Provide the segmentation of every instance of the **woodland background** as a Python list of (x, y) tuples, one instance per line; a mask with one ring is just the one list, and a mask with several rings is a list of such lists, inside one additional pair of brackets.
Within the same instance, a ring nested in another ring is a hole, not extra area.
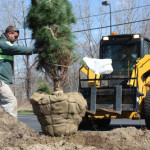
[[(110, 18), (109, 6), (102, 6), (102, 0), (68, 0), (71, 2), (76, 19), (76, 24), (71, 26), (75, 37), (75, 45), (74, 52), (78, 57), (77, 61), (72, 64), (69, 69), (69, 77), (67, 80), (67, 82), (63, 88), (64, 92), (78, 91), (78, 71), (81, 66), (81, 62), (82, 58), (86, 56), (94, 58), (98, 58), (99, 52), (99, 46), (100, 40), (102, 36), (110, 34), (110, 23), (109, 16)], [(110, 0), (111, 5), (112, 25), (112, 32), (117, 32), (117, 34), (122, 34), (127, 33), (131, 34), (138, 33), (150, 38), (150, 0)], [(11, 87), (13, 90), (17, 99), (22, 101), (29, 100), (29, 98), (37, 89), (40, 81), (46, 81), (50, 87), (54, 87), (51, 80), (44, 72), (38, 72), (36, 69), (36, 65), (35, 61), (36, 55), (30, 56), (15, 56), (14, 73), (14, 83)], [(24, 23), (25, 22), (29, 7), (31, 6), (30, 0), (1, 0), (0, 3), (1, 8), (0, 11), (0, 21), (1, 19), (0, 28), (0, 33), (3, 33), (8, 25), (13, 25), (17, 26), (20, 31), (20, 35), (18, 40), (16, 44), (20, 45), (29, 46), (33, 46), (35, 41), (31, 37), (32, 31), (28, 29)]]

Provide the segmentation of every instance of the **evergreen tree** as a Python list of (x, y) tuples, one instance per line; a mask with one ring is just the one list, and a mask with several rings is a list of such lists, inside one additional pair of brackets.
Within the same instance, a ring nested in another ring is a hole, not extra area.
[(71, 65), (73, 58), (73, 50), (74, 46), (73, 39), (73, 34), (72, 34), (70, 25), (75, 22), (75, 18), (72, 12), (72, 7), (69, 1), (67, 0), (32, 0), (32, 6), (29, 11), (27, 18), (27, 23), (29, 28), (32, 29), (33, 33), (32, 35), (34, 39), (36, 39), (35, 47), (39, 48), (43, 46), (43, 44), (46, 48), (46, 50), (38, 56), (38, 65), (37, 69), (44, 69), (53, 81), (54, 83), (54, 89), (59, 88), (63, 86), (68, 76), (69, 70), (69, 66)]

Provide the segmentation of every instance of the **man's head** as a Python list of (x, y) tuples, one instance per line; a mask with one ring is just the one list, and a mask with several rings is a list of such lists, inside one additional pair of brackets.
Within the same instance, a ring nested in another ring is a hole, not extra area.
[(17, 39), (19, 35), (19, 30), (14, 26), (8, 26), (5, 31), (5, 34), (9, 39), (11, 43), (14, 43)]

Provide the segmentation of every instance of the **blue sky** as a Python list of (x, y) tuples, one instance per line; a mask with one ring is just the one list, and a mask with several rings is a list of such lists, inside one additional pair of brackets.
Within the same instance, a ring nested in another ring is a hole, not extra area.
[[(77, 9), (76, 4), (81, 4), (81, 9), (83, 8), (82, 4), (84, 4), (83, 1), (86, 1), (89, 6), (88, 6), (91, 11), (90, 14), (91, 16), (105, 13), (109, 13), (106, 15), (102, 17), (105, 17), (105, 22), (102, 26), (109, 26), (110, 24), (109, 6), (103, 6), (102, 3), (103, 0), (70, 0), (71, 4), (72, 3), (74, 11), (76, 18), (79, 18), (78, 10)], [(109, 1), (111, 5), (112, 17), (112, 25), (118, 24), (124, 22), (117, 21), (116, 23), (115, 15), (117, 15), (120, 13), (114, 13), (112, 12), (118, 11), (124, 9), (128, 9), (136, 7), (138, 7), (150, 4), (150, 0), (109, 0)], [(99, 25), (100, 21), (98, 21), (97, 17), (91, 17), (93, 25), (92, 24), (92, 28), (100, 27), (101, 26), (100, 23)], [(139, 14), (141, 11), (141, 14), (144, 13), (144, 9), (143, 8), (139, 8), (138, 10)], [(135, 18), (133, 18), (133, 21), (143, 19), (140, 15), (139, 17)], [(125, 11), (121, 13), (120, 14), (119, 18), (123, 17), (123, 16), (120, 15), (123, 15), (125, 16), (125, 13), (128, 11)], [(108, 30), (107, 33), (109, 33), (109, 28), (107, 29), (102, 29), (104, 30)], [(82, 16), (84, 17), (86, 14), (83, 13)], [(130, 2), (130, 5), (128, 5), (127, 1)], [(77, 24), (78, 24), (80, 20), (77, 20)], [(149, 8), (150, 11), (150, 6), (145, 8)], [(125, 20), (126, 22), (128, 21), (126, 20)], [(92, 32), (97, 32), (95, 31), (94, 31)], [(75, 31), (77, 30), (76, 28)], [(101, 8), (101, 12), (100, 10)], [(147, 17), (149, 17), (148, 15)], [(113, 27), (112, 29), (114, 29)]]
[[(108, 26), (110, 25), (109, 14), (109, 6), (103, 6), (102, 3), (103, 0), (69, 0), (71, 3), (73, 7), (73, 8), (76, 18), (77, 18), (81, 17), (79, 15), (79, 9), (75, 6), (80, 3), (81, 4), (81, 8), (82, 10), (84, 6), (83, 5), (84, 3), (82, 2), (86, 2), (88, 5), (88, 10), (89, 8), (91, 12), (90, 13), (91, 16), (96, 15), (102, 14), (104, 13), (108, 13), (108, 14), (101, 17), (91, 17), (91, 26), (89, 27), (86, 26), (84, 29), (101, 27), (102, 26)], [(132, 5), (128, 7), (126, 2), (127, 0), (109, 0), (109, 1), (111, 4), (111, 10), (112, 12), (127, 8), (130, 8), (150, 4), (150, 0), (128, 0), (129, 1), (131, 2), (132, 1)], [(80, 20), (78, 19), (76, 25), (75, 27), (74, 25), (73, 31), (83, 30), (81, 29), (83, 29), (80, 25)], [(116, 24), (121, 22), (115, 22), (115, 13), (112, 13), (112, 25)], [(109, 34), (110, 27), (103, 29), (103, 34)], [(95, 36), (99, 34), (96, 29), (91, 32), (96, 35)], [(28, 6), (30, 6), (30, 0), (27, 0), (25, 1)], [(101, 19), (104, 19), (103, 24), (99, 24), (101, 23)], [(85, 15), (83, 11), (82, 13), (82, 17), (84, 17), (86, 14)], [(135, 18), (136, 20), (140, 19), (140, 16), (139, 18)], [(113, 26), (113, 31), (115, 31), (115, 29)], [(14, 0), (10, 0), (8, 1), (12, 1)], [(4, 21), (2, 21), (1, 26), (3, 22)], [(141, 13), (143, 13), (142, 10)], [(3, 20), (5, 19), (3, 18), (2, 18)], [(6, 26), (2, 27), (5, 28), (5, 27)], [(1, 5), (1, 0), (0, 3)], [(149, 9), (150, 11), (150, 8)], [(85, 21), (86, 23), (86, 20)]]
[[(81, 5), (81, 10), (82, 8), (83, 1), (84, 2), (88, 3), (88, 6), (91, 11), (90, 15), (96, 15), (104, 13), (109, 13), (109, 6), (103, 6), (101, 2), (105, 0), (69, 0), (71, 3), (73, 7), (73, 8), (76, 18), (77, 18), (81, 17), (78, 14), (78, 10), (76, 6), (76, 5), (80, 3)], [(112, 0), (108, 0), (111, 4), (111, 10), (112, 12), (117, 11), (123, 9), (136, 7), (145, 5), (150, 4), (150, 0)], [(109, 26), (110, 25), (109, 14), (107, 15), (105, 15), (105, 26)], [(91, 21), (95, 22), (96, 21), (93, 26), (91, 27), (98, 27), (100, 26), (98, 21), (95, 20), (97, 19), (96, 17), (92, 17), (93, 20)], [(114, 21), (114, 13), (112, 13), (112, 24), (117, 24)], [(132, 5), (131, 6), (127, 6), (127, 5), (126, 1), (130, 1), (130, 2), (132, 1)], [(26, 0), (26, 2), (28, 5), (29, 7), (30, 1), (31, 0)], [(100, 8), (104, 10), (103, 11), (99, 11)], [(109, 33), (109, 30), (109, 29), (105, 29), (108, 30), (108, 31), (105, 31)], [(77, 25), (78, 23), (79, 19), (78, 21), (77, 19)], [(84, 13), (83, 16), (84, 18)], [(92, 31), (95, 32), (97, 31)], [(76, 28), (75, 30), (77, 30)]]

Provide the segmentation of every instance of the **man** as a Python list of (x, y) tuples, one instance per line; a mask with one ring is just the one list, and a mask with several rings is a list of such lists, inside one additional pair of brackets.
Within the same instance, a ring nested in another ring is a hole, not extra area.
[(5, 112), (6, 112), (15, 117), (17, 117), (17, 101), (12, 91), (8, 85), (13, 83), (12, 79), (13, 77), (13, 55), (28, 55), (33, 54), (38, 52), (38, 50), (34, 48), (30, 48), (26, 47), (13, 45), (14, 42), (18, 40), (17, 39), (19, 35), (19, 30), (14, 26), (8, 26), (5, 31), (5, 33), (1, 35), (0, 40), (0, 104)]

